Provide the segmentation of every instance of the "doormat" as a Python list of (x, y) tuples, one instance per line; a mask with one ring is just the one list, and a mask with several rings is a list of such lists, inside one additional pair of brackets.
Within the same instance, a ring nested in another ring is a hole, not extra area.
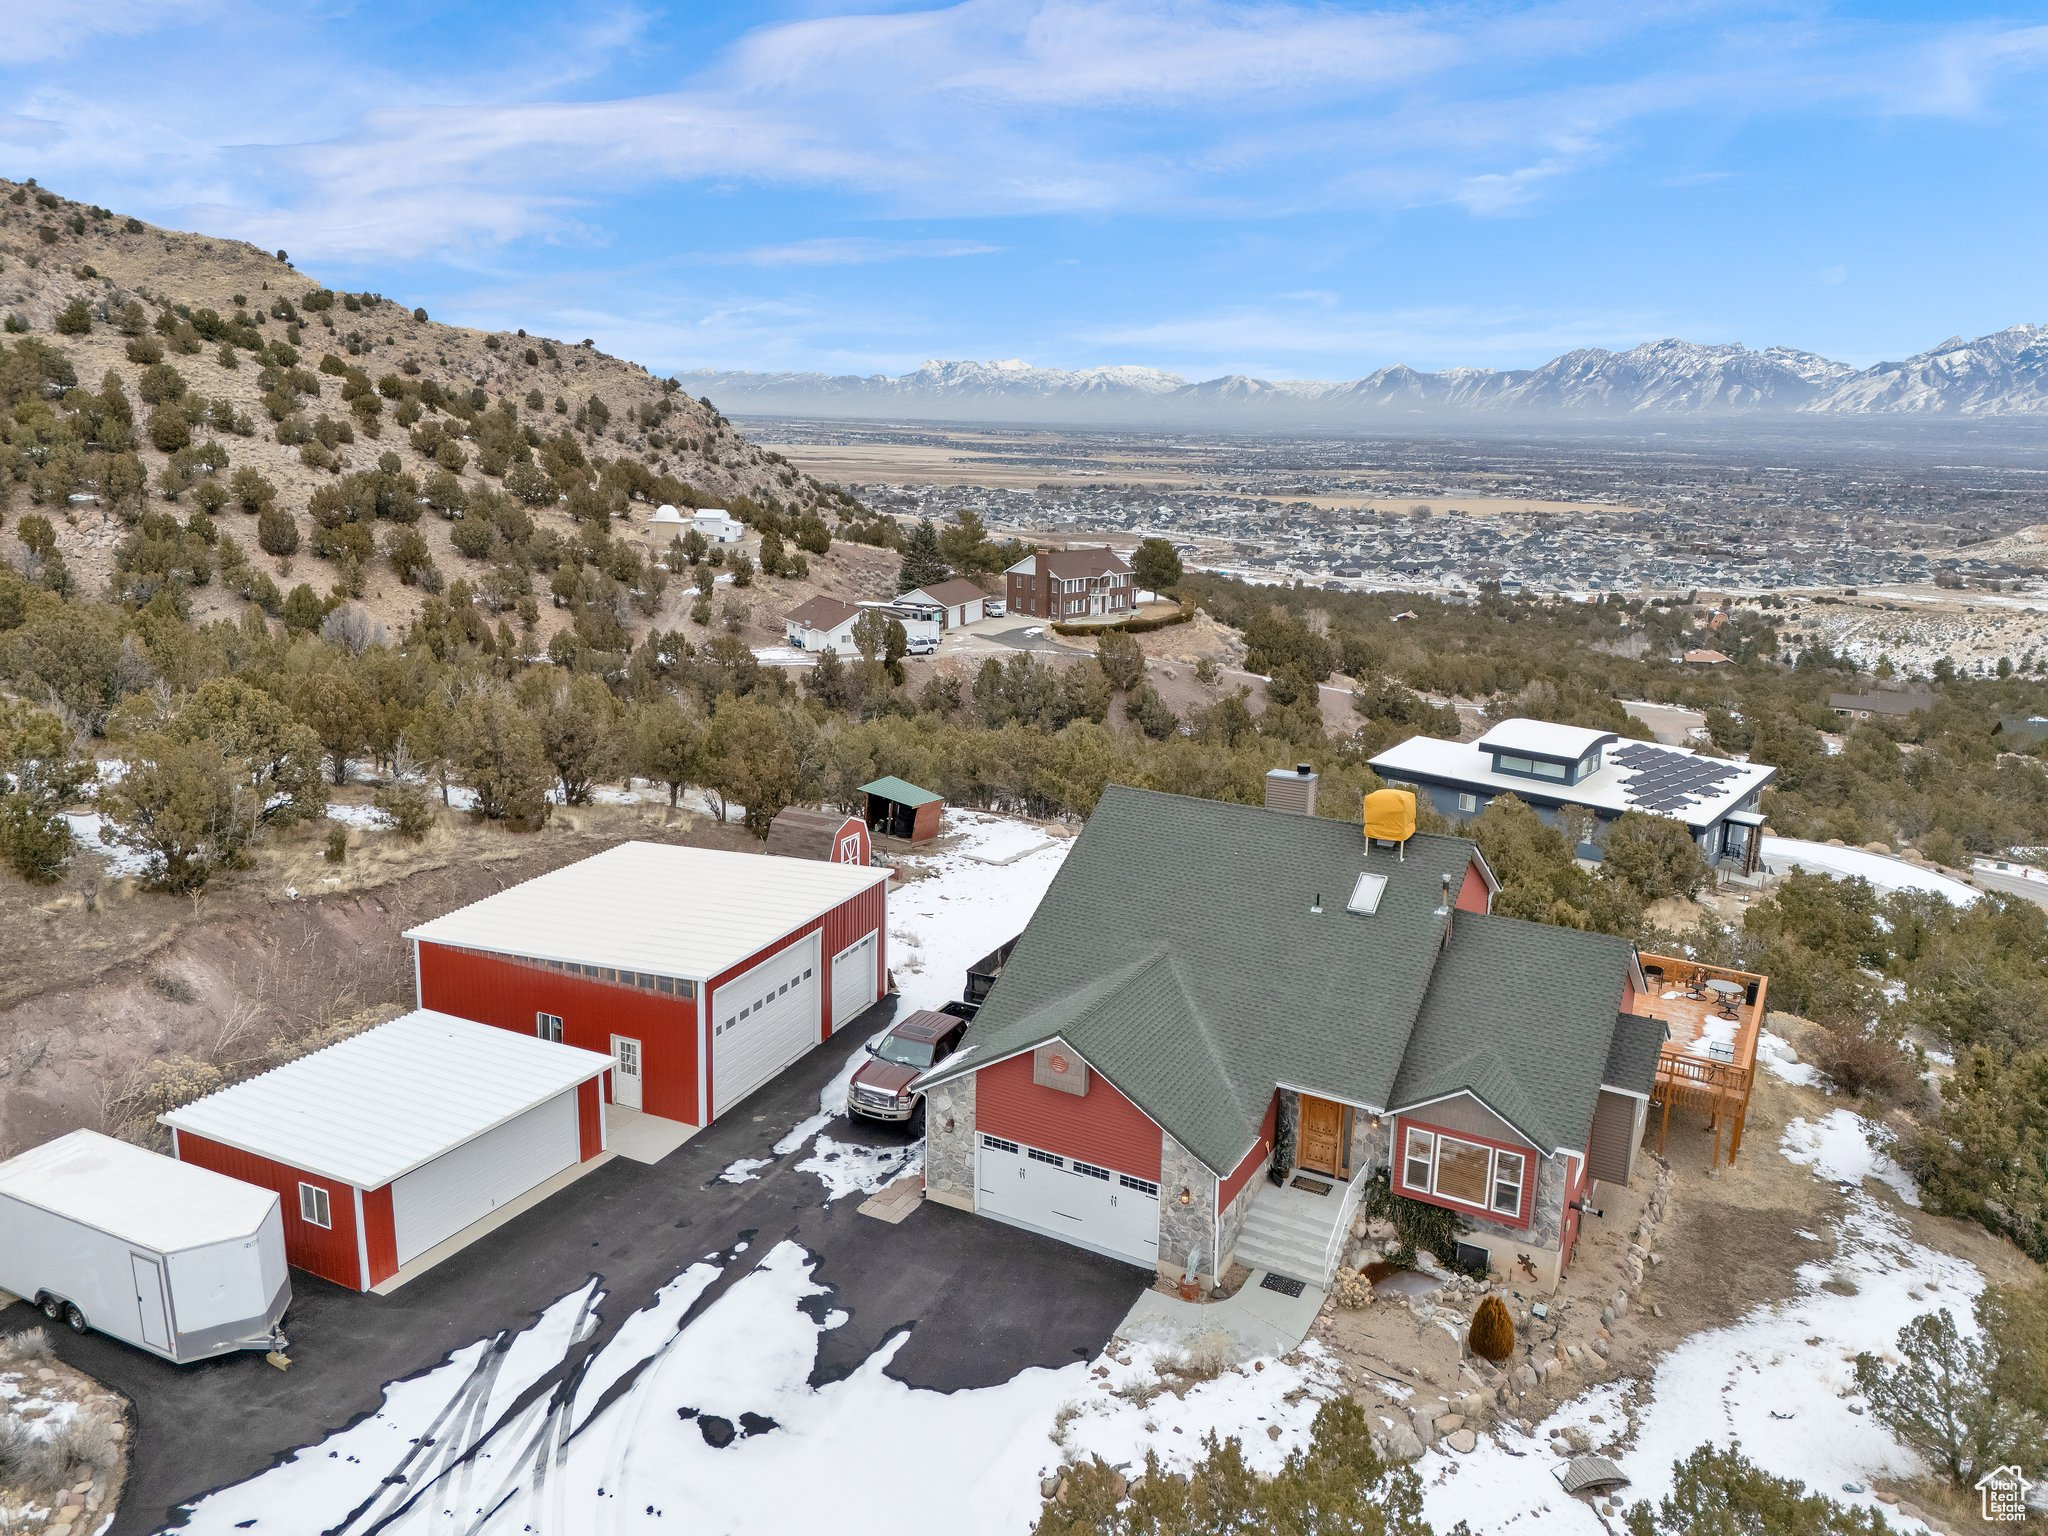
[(1302, 1281), (1277, 1274), (1268, 1272), (1261, 1282), (1261, 1287), (1290, 1297), (1301, 1297), (1305, 1287)]
[(1333, 1186), (1329, 1183), (1299, 1174), (1292, 1181), (1289, 1187), (1318, 1195), (1327, 1195)]

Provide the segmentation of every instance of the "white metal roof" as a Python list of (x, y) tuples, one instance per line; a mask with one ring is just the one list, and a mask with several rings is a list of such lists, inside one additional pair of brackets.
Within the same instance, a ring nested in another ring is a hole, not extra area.
[(1616, 733), (1518, 717), (1498, 723), (1478, 739), (1476, 745), (1498, 751), (1533, 755), (1575, 762), (1596, 746), (1616, 739)]
[(421, 1009), (160, 1116), (161, 1123), (291, 1166), (369, 1190), (382, 1185), (602, 1072), (611, 1065), (609, 1056)]
[(631, 842), (535, 878), (407, 931), (407, 938), (505, 954), (707, 981), (817, 917), (890, 878), (885, 869), (697, 847)]
[(84, 1223), (125, 1241), (163, 1254), (253, 1236), (279, 1201), (269, 1190), (87, 1130), (77, 1130), (0, 1163), (0, 1192)]
[(1638, 794), (1638, 786), (1650, 777), (1639, 769), (1621, 764), (1610, 749), (1601, 768), (1574, 784), (1493, 771), (1491, 755), (1477, 744), (1417, 736), (1371, 758), (1371, 766), (1383, 779), (1405, 780), (1408, 776), (1467, 788), (1490, 795), (1513, 793), (1525, 800), (1579, 805), (1616, 814), (1635, 809), (1669, 816), (1697, 829), (1709, 826), (1775, 776), (1773, 767), (1708, 758), (1684, 748), (1640, 744), (1640, 750), (1652, 759), (1708, 763), (1727, 772), (1719, 786), (1687, 797), (1682, 805)]

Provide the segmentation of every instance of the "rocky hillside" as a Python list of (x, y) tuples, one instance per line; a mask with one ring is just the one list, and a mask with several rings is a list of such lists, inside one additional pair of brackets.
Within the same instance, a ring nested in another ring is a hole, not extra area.
[(627, 562), (574, 539), (594, 525), (653, 566), (674, 534), (648, 522), (660, 503), (731, 507), (747, 521), (805, 533), (814, 552), (748, 598), (767, 630), (781, 604), (825, 585), (865, 588), (882, 581), (880, 551), (843, 545), (844, 531), (889, 537), (855, 502), (746, 440), (711, 405), (584, 340), (477, 331), (439, 323), (398, 297), (335, 291), (295, 269), (283, 253), (156, 226), (0, 179), (0, 341), (11, 355), (0, 366), (0, 558), (35, 567), (40, 555), (17, 544), (25, 516), (48, 518), (67, 577), (85, 592), (120, 583), (137, 598), (134, 543), (144, 514), (209, 512), (236, 550), (184, 593), (197, 617), (234, 613), (249, 595), (273, 608), (301, 581), (326, 600), (339, 584), (382, 622), (402, 626), (429, 596), (461, 577), (505, 614), (524, 606), (542, 643), (562, 621), (558, 570), (610, 564), (640, 605), (618, 604), (628, 629), (679, 621), (691, 598), (687, 571), (653, 602)]

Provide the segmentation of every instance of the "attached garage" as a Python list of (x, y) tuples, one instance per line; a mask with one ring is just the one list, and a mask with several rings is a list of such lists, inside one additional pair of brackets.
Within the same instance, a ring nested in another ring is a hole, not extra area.
[(354, 1289), (368, 1290), (556, 1176), (605, 1151), (601, 1083), (612, 1061), (603, 1055), (437, 1013), (419, 1010), (164, 1115), (180, 1159), (278, 1192), (285, 1217), (285, 1255), (292, 1265)]
[(860, 843), (861, 860), (777, 856), (671, 844), (625, 843), (413, 928), (420, 1006), (610, 1056), (613, 1105), (697, 1126), (726, 1112), (875, 1002), (884, 990), (887, 870), (865, 864), (866, 830), (859, 818), (838, 818), (832, 829)]
[(1158, 1262), (1159, 1184), (1084, 1161), (985, 1133), (980, 1136), (977, 1158), (977, 1208), (982, 1215), (1058, 1238), (1068, 1243), (1152, 1269)]

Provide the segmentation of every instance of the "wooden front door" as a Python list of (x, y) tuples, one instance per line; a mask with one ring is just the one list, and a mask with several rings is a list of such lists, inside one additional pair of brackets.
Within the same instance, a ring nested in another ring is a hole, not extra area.
[(1304, 1094), (1300, 1098), (1300, 1124), (1297, 1166), (1336, 1178), (1348, 1177), (1344, 1130), (1345, 1108), (1338, 1103)]

